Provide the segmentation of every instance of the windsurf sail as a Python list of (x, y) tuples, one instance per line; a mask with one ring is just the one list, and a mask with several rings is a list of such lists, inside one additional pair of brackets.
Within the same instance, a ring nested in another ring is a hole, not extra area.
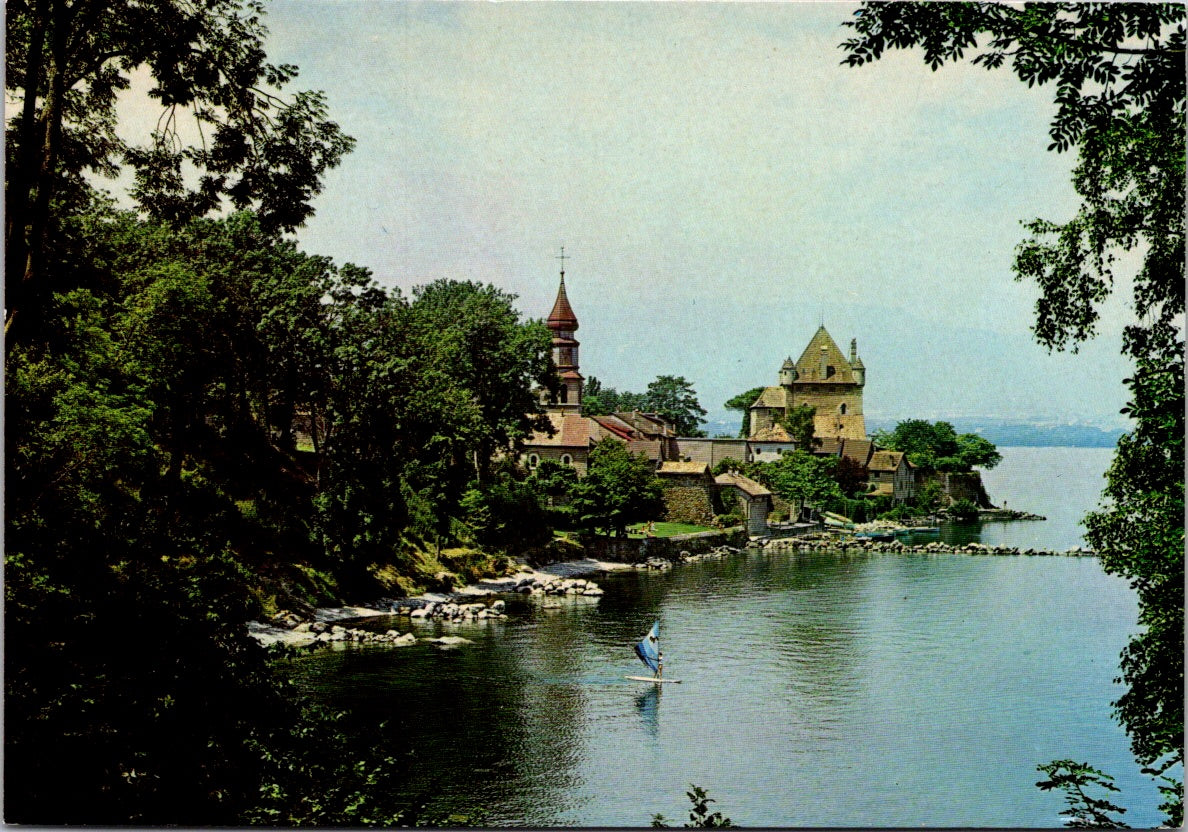
[(657, 621), (653, 625), (647, 635), (638, 643), (634, 647), (635, 652), (642, 662), (655, 673), (659, 672), (658, 660), (660, 651), (658, 637), (659, 622)]

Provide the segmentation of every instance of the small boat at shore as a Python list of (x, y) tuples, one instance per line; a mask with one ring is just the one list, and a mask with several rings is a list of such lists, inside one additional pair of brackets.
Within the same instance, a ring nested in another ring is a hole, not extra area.
[(850, 519), (838, 514), (831, 512), (823, 512), (822, 515), (824, 523), (827, 527), (846, 529), (852, 529), (856, 526)]

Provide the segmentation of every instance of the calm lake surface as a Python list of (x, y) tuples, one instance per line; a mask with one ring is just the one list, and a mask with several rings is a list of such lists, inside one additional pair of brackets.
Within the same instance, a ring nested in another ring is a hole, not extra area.
[[(447, 652), (425, 644), (403, 649), (359, 648), (316, 653), (289, 663), (295, 680), (323, 701), (348, 709), (393, 751), (415, 750), (407, 781), (397, 786), (410, 800), (461, 811), (483, 806), (489, 825), (578, 826), (646, 826), (657, 811), (679, 826), (686, 816), (688, 783), (704, 786), (733, 821), (747, 826), (1061, 826), (1062, 797), (1036, 790), (1036, 764), (1071, 756), (1114, 774), (1132, 827), (1159, 823), (1157, 791), (1132, 760), (1124, 734), (1109, 716), (1119, 653), (1135, 626), (1136, 604), (1125, 582), (1104, 574), (1095, 558), (762, 553), (751, 551), (725, 560), (683, 564), (666, 573), (619, 573), (600, 580), (607, 594), (546, 610), (516, 595), (508, 599), (509, 620), (468, 625), (415, 625), (417, 635), (461, 635), (475, 642)], [(1012, 491), (987, 481), (992, 497), (1051, 517), (1047, 524), (1026, 524), (1062, 540), (1025, 545), (1066, 548), (1080, 543), (1079, 530), (1052, 509), (1068, 491), (1032, 479), (1028, 490)], [(668, 677), (685, 681), (660, 688), (623, 679), (644, 670), (629, 648), (659, 619)], [(1088, 449), (1005, 449), (1007, 464), (1037, 465), (1045, 450), (1074, 461), (1082, 454), (1099, 457), (1098, 477), (1110, 458)], [(1099, 485), (1075, 516), (1094, 504)]]

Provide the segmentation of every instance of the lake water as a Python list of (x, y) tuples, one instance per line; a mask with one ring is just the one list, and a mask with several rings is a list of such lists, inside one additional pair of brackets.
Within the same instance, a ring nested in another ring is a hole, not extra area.
[[(414, 625), (417, 635), (457, 634), (475, 642), (446, 652), (426, 644), (401, 649), (359, 648), (316, 653), (290, 663), (294, 678), (319, 699), (349, 710), (393, 751), (416, 750), (408, 779), (392, 787), (439, 810), (485, 808), (489, 825), (578, 826), (646, 826), (657, 811), (679, 826), (686, 816), (688, 783), (704, 786), (736, 823), (751, 826), (1061, 826), (1062, 796), (1036, 790), (1037, 764), (1064, 757), (1086, 761), (1115, 775), (1131, 826), (1158, 824), (1158, 794), (1130, 756), (1126, 737), (1109, 716), (1119, 653), (1135, 626), (1136, 604), (1125, 582), (1103, 574), (1097, 559), (748, 552), (725, 560), (683, 564), (666, 573), (619, 573), (600, 580), (607, 594), (546, 610), (519, 596), (509, 598), (509, 620), (467, 625)], [(684, 681), (661, 689), (622, 678), (644, 670), (629, 650), (655, 619), (660, 621), (667, 675)], [(1026, 492), (987, 483), (994, 498), (1056, 518), (1050, 504), (1024, 500), (1057, 492), (1036, 479)]]

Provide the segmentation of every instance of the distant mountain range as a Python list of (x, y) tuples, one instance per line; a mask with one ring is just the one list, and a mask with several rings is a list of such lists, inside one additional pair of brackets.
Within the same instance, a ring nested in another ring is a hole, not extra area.
[[(1091, 447), (1115, 447), (1118, 438), (1126, 431), (1120, 428), (1103, 428), (1099, 426), (1079, 424), (1060, 424), (1049, 422), (1019, 420), (985, 417), (954, 417), (928, 420), (950, 422), (958, 433), (975, 433), (1002, 447), (1034, 446)], [(713, 437), (722, 435), (737, 436), (741, 425), (741, 419), (718, 418), (702, 425), (709, 436)], [(868, 432), (893, 429), (901, 419), (868, 418), (866, 424)]]
[[(1068, 424), (983, 417), (955, 417), (942, 419), (930, 419), (929, 421), (948, 421), (958, 433), (974, 433), (984, 437), (996, 445), (1005, 447), (1024, 446), (1114, 447), (1118, 439), (1125, 431), (1120, 428), (1105, 429), (1099, 426), (1079, 424)], [(867, 432), (893, 429), (900, 419), (877, 419), (867, 418)]]

